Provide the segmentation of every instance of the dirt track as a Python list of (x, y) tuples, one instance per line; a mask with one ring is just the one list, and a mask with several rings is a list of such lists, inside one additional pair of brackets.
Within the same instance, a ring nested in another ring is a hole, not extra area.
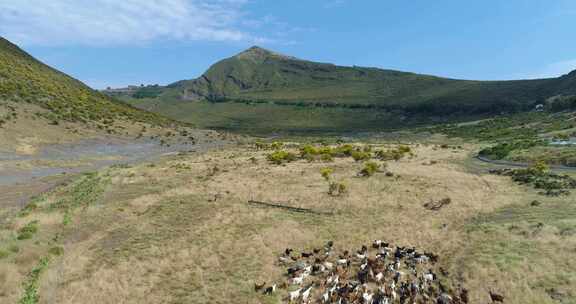
[(34, 196), (47, 191), (52, 188), (68, 181), (78, 174), (97, 170), (112, 165), (136, 163), (157, 158), (182, 151), (193, 151), (200, 152), (221, 147), (227, 144), (223, 141), (216, 140), (193, 145), (186, 145), (180, 144), (168, 146), (162, 146), (152, 141), (141, 141), (113, 138), (103, 140), (88, 140), (73, 144), (47, 146), (35, 155), (23, 155), (4, 153), (0, 153), (0, 205), (4, 210), (20, 207)]
[[(501, 160), (492, 160), (488, 158), (478, 155), (474, 158), (476, 159), (483, 162), (501, 166), (516, 167), (521, 167), (525, 168), (530, 166), (530, 164), (526, 163), (516, 162)], [(550, 168), (554, 170), (559, 170), (576, 171), (576, 167), (572, 167), (560, 165), (551, 165)]]

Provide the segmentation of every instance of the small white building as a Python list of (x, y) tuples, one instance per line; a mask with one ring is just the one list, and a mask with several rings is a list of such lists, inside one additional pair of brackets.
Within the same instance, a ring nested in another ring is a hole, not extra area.
[(543, 104), (539, 104), (535, 106), (535, 110), (536, 112), (540, 112), (544, 111), (544, 106)]

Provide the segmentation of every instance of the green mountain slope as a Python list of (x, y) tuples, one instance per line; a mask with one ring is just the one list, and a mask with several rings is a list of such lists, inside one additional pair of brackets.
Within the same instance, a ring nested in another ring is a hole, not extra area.
[(180, 96), (185, 100), (206, 99), (215, 101), (224, 99), (243, 100), (263, 100), (330, 103), (344, 105), (357, 104), (365, 104), (412, 109), (424, 105), (425, 110), (431, 110), (440, 102), (443, 111), (447, 105), (455, 104), (454, 110), (474, 112), (492, 112), (503, 108), (535, 103), (551, 93), (545, 89), (552, 80), (500, 81), (489, 82), (457, 80), (397, 71), (358, 67), (345, 67), (329, 64), (306, 61), (277, 54), (257, 47), (254, 47), (235, 56), (216, 63), (201, 77), (195, 80), (179, 82), (169, 87), (179, 91)]
[(171, 121), (157, 115), (139, 110), (121, 102), (113, 100), (105, 95), (93, 90), (76, 80), (40, 62), (7, 40), (0, 37), (0, 102), (11, 102), (17, 105), (22, 102), (36, 105), (49, 111), (41, 114), (55, 123), (62, 121), (88, 123), (97, 123), (105, 121), (109, 124), (113, 121), (135, 121), (156, 124), (165, 124)]
[(576, 95), (576, 70), (568, 74), (562, 76), (554, 80), (553, 85), (553, 91), (558, 95)]
[[(306, 113), (311, 113), (319, 123), (312, 121), (305, 125), (309, 128), (359, 130), (350, 126), (359, 124), (347, 120), (346, 116), (353, 116), (357, 119), (368, 121), (362, 130), (377, 129), (392, 125), (439, 121), (530, 110), (553, 96), (576, 94), (576, 72), (558, 78), (508, 81), (479, 81), (451, 79), (405, 72), (361, 67), (344, 67), (331, 64), (311, 62), (279, 54), (257, 47), (252, 47), (244, 52), (216, 63), (197, 79), (180, 81), (163, 88), (154, 88), (156, 93), (153, 98), (133, 99), (126, 95), (124, 99), (139, 107), (159, 112), (181, 120), (193, 121), (205, 126), (228, 129), (245, 129), (259, 123), (259, 117), (263, 120), (272, 119), (267, 125), (278, 130), (292, 127), (289, 121), (301, 121), (299, 108), (307, 108)], [(213, 105), (222, 102), (233, 103), (237, 105)], [(197, 101), (212, 102), (212, 106)], [(331, 115), (321, 115), (331, 109)], [(295, 127), (300, 128), (303, 124), (299, 122)], [(281, 124), (276, 120), (284, 120)], [(244, 107), (238, 104), (250, 105)], [(259, 112), (259, 116), (253, 114)]]

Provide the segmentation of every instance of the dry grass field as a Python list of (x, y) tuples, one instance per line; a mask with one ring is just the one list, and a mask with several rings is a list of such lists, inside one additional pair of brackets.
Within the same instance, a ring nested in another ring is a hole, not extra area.
[[(93, 125), (88, 123), (63, 121), (52, 122), (44, 117), (51, 112), (38, 106), (25, 103), (13, 103), (0, 100), (0, 149), (0, 153), (15, 154), (21, 156), (28, 156), (40, 153), (49, 145), (76, 144), (89, 140), (94, 140), (106, 141), (110, 139), (128, 139), (153, 140), (167, 144), (176, 144), (186, 142), (191, 142), (193, 137), (196, 141), (202, 141), (207, 137), (213, 139), (229, 136), (234, 137), (226, 133), (218, 133), (214, 131), (201, 130), (188, 126), (175, 123), (171, 125), (158, 125), (142, 122), (118, 120), (112, 123), (101, 123)], [(10, 120), (1, 120), (6, 117), (11, 117)], [(7, 104), (10, 108), (4, 108)]]
[[(311, 162), (300, 160), (281, 165), (272, 164), (266, 160), (267, 151), (258, 151), (247, 145), (203, 153), (184, 153), (167, 157), (153, 163), (114, 167), (82, 177), (33, 200), (24, 211), (0, 221), (0, 303), (254, 303), (280, 303), (286, 291), (281, 289), (272, 297), (253, 292), (253, 283), (281, 281), (283, 268), (277, 266), (277, 257), (287, 247), (310, 250), (333, 240), (337, 248), (357, 248), (378, 238), (403, 246), (412, 246), (441, 255), (439, 265), (446, 269), (454, 286), (461, 284), (470, 290), (471, 303), (490, 303), (488, 289), (505, 295), (505, 303), (576, 303), (576, 206), (574, 196), (554, 198), (538, 195), (536, 190), (514, 184), (507, 177), (490, 175), (466, 163), (475, 146), (443, 149), (435, 145), (412, 145), (415, 156), (387, 162), (387, 168), (394, 176), (378, 173), (370, 177), (356, 177), (363, 164), (350, 158), (337, 158), (332, 162)], [(341, 196), (328, 195), (328, 183), (320, 174), (321, 168), (333, 168), (332, 179), (345, 184), (348, 192)], [(333, 213), (320, 215), (249, 205), (249, 199)], [(423, 204), (450, 197), (452, 203), (437, 211), (427, 210)]]

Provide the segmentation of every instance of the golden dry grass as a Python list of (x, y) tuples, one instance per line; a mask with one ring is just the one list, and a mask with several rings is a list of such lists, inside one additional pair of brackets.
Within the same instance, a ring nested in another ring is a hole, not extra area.
[[(1, 296), (10, 303), (20, 295), (13, 289), (41, 254), (37, 253), (49, 246), (48, 236), (60, 231), (64, 255), (53, 259), (40, 284), (41, 303), (231, 303), (279, 303), (281, 294), (267, 298), (252, 291), (253, 282), (280, 280), (281, 268), (276, 266), (277, 255), (287, 247), (305, 249), (322, 246), (327, 240), (334, 240), (338, 248), (354, 248), (376, 239), (384, 239), (400, 245), (413, 246), (440, 254), (442, 266), (450, 271), (450, 279), (470, 289), (472, 303), (488, 303), (488, 288), (504, 293), (507, 303), (559, 303), (550, 297), (550, 288), (562, 295), (563, 303), (574, 303), (576, 295), (576, 233), (575, 208), (569, 202), (574, 198), (545, 198), (537, 195), (536, 191), (513, 184), (507, 178), (475, 172), (462, 165), (473, 145), (460, 150), (438, 149), (433, 146), (419, 145), (416, 149), (416, 157), (387, 164), (396, 177), (377, 174), (370, 178), (354, 177), (363, 165), (347, 158), (328, 163), (299, 161), (280, 166), (269, 164), (265, 159), (266, 152), (256, 152), (245, 146), (200, 154), (174, 155), (152, 164), (143, 164), (130, 168), (116, 168), (101, 173), (108, 181), (103, 195), (98, 201), (75, 212), (71, 224), (63, 228), (51, 213), (37, 213), (11, 223), (15, 226), (37, 218), (42, 224), (36, 240), (23, 241), (21, 252), (0, 262)], [(332, 216), (301, 214), (279, 209), (253, 207), (246, 203), (250, 199), (336, 213)], [(348, 185), (348, 194), (339, 198), (327, 195), (328, 183), (320, 176), (320, 168), (334, 168), (333, 179)], [(436, 212), (423, 209), (424, 202), (451, 197), (451, 204)], [(540, 207), (528, 207), (534, 198), (543, 201)], [(534, 224), (544, 222), (543, 228), (535, 232)]]

